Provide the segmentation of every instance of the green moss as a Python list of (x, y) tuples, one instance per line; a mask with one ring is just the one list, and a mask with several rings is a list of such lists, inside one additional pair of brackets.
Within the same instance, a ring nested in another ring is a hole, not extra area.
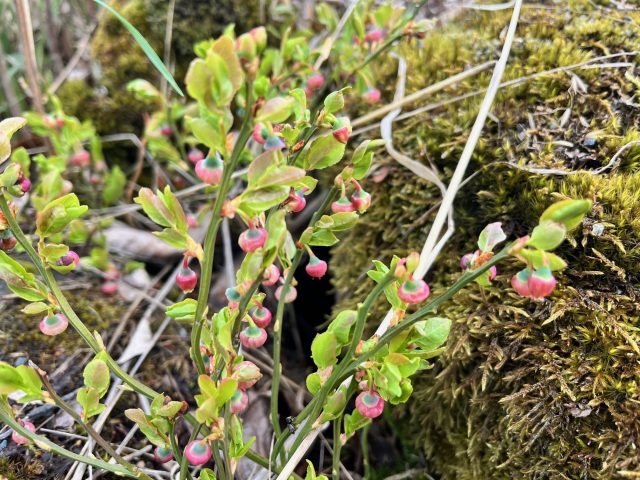
[[(446, 480), (533, 478), (609, 479), (621, 471), (638, 471), (640, 460), (636, 446), (640, 440), (639, 393), (640, 324), (637, 302), (640, 273), (640, 197), (639, 147), (628, 150), (617, 169), (602, 175), (542, 176), (509, 165), (577, 170), (593, 169), (606, 165), (617, 150), (631, 140), (639, 140), (637, 115), (626, 103), (637, 91), (623, 68), (575, 69), (578, 79), (565, 72), (553, 73), (500, 91), (467, 173), (473, 176), (460, 193), (455, 206), (456, 232), (427, 278), (436, 296), (459, 275), (459, 256), (476, 248), (474, 239), (488, 222), (501, 221), (511, 237), (529, 232), (544, 209), (557, 198), (584, 196), (595, 203), (583, 226), (558, 253), (569, 261), (570, 267), (559, 276), (560, 286), (549, 301), (538, 303), (516, 297), (507, 284), (517, 265), (504, 265), (492, 288), (469, 287), (438, 311), (455, 322), (448, 346), (433, 370), (421, 374), (416, 382), (414, 397), (403, 412), (409, 437), (425, 451), (430, 470)], [(373, 194), (373, 206), (356, 229), (333, 251), (332, 269), (341, 307), (364, 295), (371, 286), (362, 277), (373, 257), (383, 260), (421, 248), (440, 199), (439, 191), (381, 154), (378, 168), (387, 170), (383, 179), (365, 186)], [(508, 80), (611, 53), (637, 50), (640, 40), (639, 13), (628, 13), (631, 23), (621, 13), (593, 8), (588, 2), (574, 1), (569, 8), (525, 6), (504, 80)], [(465, 12), (463, 16), (426, 39), (424, 49), (406, 48), (409, 93), (495, 56), (509, 13)], [(420, 161), (434, 165), (445, 180), (451, 177), (482, 98), (480, 94), (394, 125), (394, 147)], [(474, 91), (488, 82), (489, 71), (422, 102), (436, 102)], [(396, 62), (385, 58), (378, 66), (378, 78), (387, 79), (386, 93), (390, 99), (395, 87)], [(596, 222), (605, 227), (601, 236), (592, 232)], [(597, 138), (595, 148), (584, 145), (586, 137)], [(634, 56), (603, 61), (633, 62)], [(372, 318), (380, 318), (382, 305)]]
[[(4, 357), (3, 360), (13, 362), (20, 356), (26, 356), (48, 371), (52, 371), (74, 351), (85, 346), (81, 339), (70, 326), (66, 332), (57, 336), (45, 336), (39, 330), (40, 316), (26, 315), (21, 311), (27, 302), (20, 300), (5, 300), (0, 305), (0, 352), (13, 352), (11, 357)], [(68, 292), (67, 296), (75, 311), (91, 331), (104, 332), (112, 325), (119, 321), (125, 310), (125, 306), (103, 295), (94, 293), (88, 290), (76, 290)]]

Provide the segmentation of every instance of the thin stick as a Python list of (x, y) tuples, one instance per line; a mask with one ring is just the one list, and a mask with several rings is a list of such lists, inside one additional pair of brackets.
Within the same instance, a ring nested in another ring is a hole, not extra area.
[(7, 60), (0, 41), (0, 79), (9, 111), (11, 115), (15, 117), (20, 116), (21, 112), (18, 98), (13, 87), (12, 81), (7, 66)]
[(22, 49), (25, 61), (25, 70), (30, 89), (31, 97), (34, 109), (43, 116), (45, 112), (39, 81), (31, 19), (30, 9), (28, 0), (15, 0), (16, 9)]
[(330, 37), (326, 39), (321, 49), (321, 53), (314, 65), (314, 70), (319, 70), (324, 62), (327, 60), (331, 52), (332, 47), (340, 35), (346, 23), (360, 0), (352, 0), (340, 20), (335, 30)]

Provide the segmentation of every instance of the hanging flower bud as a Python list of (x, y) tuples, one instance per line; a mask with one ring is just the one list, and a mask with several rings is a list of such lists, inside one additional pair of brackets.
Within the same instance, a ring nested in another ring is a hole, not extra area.
[(424, 280), (417, 280), (410, 277), (410, 278), (401, 285), (398, 291), (399, 298), (404, 302), (410, 304), (418, 304), (425, 300), (430, 295), (430, 289)]
[(385, 37), (385, 33), (384, 30), (380, 29), (376, 29), (370, 31), (366, 33), (364, 37), (364, 41), (369, 43), (373, 43), (377, 42), (381, 40)]
[(250, 34), (246, 33), (241, 35), (236, 39), (235, 46), (236, 51), (240, 59), (245, 60), (249, 62), (255, 58), (257, 52), (256, 43), (253, 37)]
[(57, 261), (57, 265), (62, 266), (67, 266), (72, 265), (77, 266), (80, 260), (80, 258), (78, 254), (74, 251), (73, 250), (69, 250), (66, 255), (62, 257)]
[(490, 267), (489, 271), (489, 275), (488, 277), (489, 281), (493, 281), (497, 275), (497, 269), (495, 265), (494, 265)]
[(101, 292), (106, 295), (112, 295), (116, 294), (118, 290), (118, 286), (117, 282), (113, 281), (106, 281), (108, 282), (104, 282), (101, 286)]
[(352, 130), (350, 122), (347, 117), (338, 117), (332, 125), (333, 129), (332, 133), (334, 138), (339, 142), (345, 144), (347, 143)]
[(80, 167), (85, 167), (90, 164), (91, 158), (89, 152), (83, 149), (82, 149), (70, 156), (69, 163), (70, 165)]
[(308, 263), (305, 269), (308, 275), (314, 278), (320, 279), (324, 276), (327, 270), (327, 263), (323, 260), (320, 259), (313, 254), (310, 258)]
[(243, 232), (240, 236), (238, 241), (239, 245), (244, 252), (252, 252), (264, 246), (265, 242), (267, 238), (267, 231), (263, 228), (249, 228)]
[(257, 52), (259, 53), (266, 47), (267, 41), (267, 33), (265, 27), (261, 26), (252, 29), (248, 32), (253, 38), (256, 45)]
[(211, 448), (208, 443), (204, 440), (192, 440), (185, 448), (184, 453), (187, 460), (191, 465), (202, 465), (208, 462), (212, 456), (212, 452)]
[(360, 393), (357, 397), (355, 402), (357, 410), (364, 416), (368, 418), (377, 418), (383, 411), (385, 402), (378, 393), (372, 390), (368, 390)]
[(301, 211), (305, 208), (306, 204), (306, 199), (302, 190), (298, 190), (291, 192), (287, 201), (286, 206), (289, 211), (293, 213), (297, 213)]
[[(17, 444), (22, 445), (29, 443), (30, 440), (26, 437), (23, 436), (14, 430), (10, 438)], [(32, 433), (36, 432), (35, 426), (32, 422), (26, 421), (20, 421), (20, 424), (26, 429)]]
[(205, 158), (197, 162), (195, 169), (196, 174), (200, 180), (209, 185), (217, 185), (220, 181), (222, 177), (224, 169), (223, 163), (216, 155)]
[(531, 298), (543, 298), (551, 294), (555, 287), (557, 282), (548, 266), (544, 266), (535, 270), (529, 275), (528, 286)]
[(244, 347), (249, 349), (254, 348), (258, 348), (264, 345), (267, 339), (267, 332), (262, 328), (255, 326), (248, 326), (241, 331), (239, 336), (241, 342)]
[(174, 458), (173, 453), (171, 449), (167, 447), (156, 447), (154, 450), (154, 456), (156, 461), (163, 464), (169, 462)]
[(190, 293), (194, 289), (197, 284), (198, 280), (197, 274), (188, 266), (188, 258), (184, 257), (183, 265), (176, 275), (176, 283), (181, 290), (185, 293)]
[(475, 254), (471, 253), (467, 253), (461, 257), (460, 264), (462, 270), (466, 270), (471, 267), (475, 258)]
[(381, 91), (376, 88), (370, 87), (366, 93), (363, 96), (366, 102), (371, 103), (369, 104), (374, 104), (379, 102), (381, 97)]
[(271, 286), (276, 284), (280, 276), (280, 272), (278, 268), (275, 264), (271, 264), (265, 271), (263, 275), (263, 279), (262, 284), (264, 286)]
[(194, 164), (198, 164), (197, 163), (205, 158), (204, 153), (200, 150), (196, 148), (194, 148), (189, 151), (187, 156), (189, 161)]
[(60, 334), (66, 330), (68, 326), (68, 320), (64, 314), (59, 313), (57, 314), (49, 315), (44, 317), (39, 324), (39, 328), (42, 333), (49, 336), (54, 336)]
[(243, 361), (234, 366), (233, 371), (233, 376), (238, 382), (238, 387), (243, 390), (245, 390), (256, 384), (261, 379), (262, 375), (258, 367), (253, 363), (249, 361)]
[(0, 234), (2, 237), (0, 240), (0, 250), (5, 251), (11, 251), (15, 247), (17, 243), (17, 239), (15, 238), (10, 230), (5, 230), (4, 232), (0, 232)]
[[(294, 301), (297, 297), (297, 291), (295, 287), (290, 285), (288, 286), (287, 292), (284, 298), (284, 303), (290, 303)], [(283, 284), (276, 289), (275, 296), (278, 301), (280, 301), (283, 289)]]
[(255, 141), (261, 145), (264, 145), (269, 133), (265, 126), (261, 123), (257, 123), (254, 127), (252, 137)]
[(286, 146), (281, 136), (273, 134), (267, 137), (264, 143), (264, 147), (266, 151), (277, 150), (283, 150)]
[(172, 135), (173, 132), (172, 127), (166, 124), (162, 126), (160, 130), (161, 135), (168, 137)]
[(235, 414), (239, 414), (244, 412), (247, 408), (249, 399), (247, 393), (241, 389), (237, 389), (229, 401), (230, 409), (231, 413)]
[(355, 209), (351, 201), (345, 196), (341, 196), (337, 201), (333, 202), (331, 206), (331, 210), (335, 213), (346, 212), (353, 212)]
[(260, 306), (253, 309), (250, 313), (251, 317), (256, 325), (260, 328), (265, 328), (271, 323), (272, 319), (272, 315), (270, 311), (266, 308), (264, 306)]
[(236, 304), (241, 300), (242, 296), (242, 295), (238, 290), (237, 288), (232, 287), (225, 289), (225, 295), (228, 301), (232, 304)]
[(531, 271), (527, 268), (520, 271), (515, 275), (511, 279), (511, 286), (520, 296), (525, 297), (530, 297), (531, 294), (529, 288), (528, 282), (530, 277)]
[(365, 212), (369, 208), (371, 204), (371, 195), (367, 192), (362, 189), (357, 189), (354, 193), (351, 198), (351, 203), (354, 209), (361, 213)]
[(322, 74), (318, 73), (316, 73), (308, 77), (307, 82), (307, 86), (313, 91), (318, 89), (322, 87), (324, 83), (325, 80)]
[(31, 181), (27, 178), (23, 177), (19, 183), (21, 192), (27, 194), (30, 190), (32, 185)]

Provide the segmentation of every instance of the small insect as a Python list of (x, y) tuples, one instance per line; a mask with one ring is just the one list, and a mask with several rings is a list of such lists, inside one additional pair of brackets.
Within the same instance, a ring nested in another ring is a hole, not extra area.
[(289, 430), (290, 434), (294, 434), (296, 431), (296, 427), (294, 421), (294, 419), (290, 416), (288, 417), (286, 417), (286, 421), (287, 427)]

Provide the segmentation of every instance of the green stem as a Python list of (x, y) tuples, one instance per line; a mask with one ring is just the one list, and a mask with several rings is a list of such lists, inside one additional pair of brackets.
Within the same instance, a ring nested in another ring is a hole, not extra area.
[[(276, 436), (280, 436), (282, 432), (280, 428), (279, 419), (279, 395), (280, 379), (282, 371), (281, 358), (282, 334), (282, 328), (286, 295), (283, 294), (278, 302), (273, 330), (273, 370), (271, 390), (271, 400), (270, 404), (271, 414), (271, 422)], [(309, 223), (310, 228), (314, 225), (329, 207), (336, 197), (338, 190), (334, 185), (327, 194), (321, 206), (313, 215)], [(296, 251), (289, 268), (282, 289), (282, 293), (286, 292), (291, 283), (295, 272), (301, 260), (305, 250), (301, 248)], [(272, 460), (277, 457), (272, 456)], [(278, 450), (274, 449), (274, 453)]]
[(340, 458), (341, 450), (342, 446), (340, 437), (342, 414), (338, 418), (333, 421), (333, 438), (332, 471), (332, 476), (333, 480), (340, 480)]
[[(186, 455), (182, 455), (180, 463), (180, 480), (184, 480), (187, 478), (187, 474), (190, 477), (187, 458)], [(195, 439), (200, 431), (201, 425), (194, 428), (190, 436), (188, 443), (189, 443)], [(216, 449), (211, 449), (214, 450)]]
[(371, 469), (369, 455), (369, 446), (367, 438), (371, 423), (366, 424), (361, 433), (361, 447), (363, 458), (363, 467), (364, 473), (363, 480), (369, 480), (371, 475)]
[(121, 476), (132, 478), (150, 478), (142, 472), (133, 473), (120, 465), (112, 464), (92, 457), (79, 455), (74, 452), (65, 449), (43, 436), (31, 432), (17, 422), (9, 412), (9, 408), (5, 401), (0, 407), (0, 420), (22, 436), (29, 439), (36, 445), (44, 450), (49, 451), (74, 461), (80, 462), (94, 467), (100, 469), (109, 471)]
[(209, 292), (211, 284), (216, 237), (222, 220), (220, 214), (228, 193), (232, 176), (238, 164), (242, 152), (251, 134), (251, 122), (252, 102), (251, 95), (252, 89), (250, 84), (247, 88), (248, 94), (245, 117), (229, 161), (224, 168), (223, 175), (213, 208), (211, 220), (205, 236), (204, 245), (204, 257), (201, 263), (201, 279), (199, 288), (191, 342), (192, 356), (199, 374), (205, 374), (204, 363), (199, 351), (200, 341), (203, 325), (203, 316), (208, 304)]
[(61, 310), (74, 328), (89, 347), (96, 353), (105, 352), (105, 360), (112, 372), (135, 391), (153, 399), (159, 393), (127, 374), (106, 351), (106, 350), (91, 333), (75, 312), (62, 292), (51, 272), (44, 264), (12, 215), (4, 195), (0, 194), (0, 210), (6, 218), (12, 232), (31, 260), (42, 277)]
[(344, 374), (345, 369), (351, 364), (347, 364), (353, 356), (358, 343), (360, 341), (368, 313), (375, 301), (384, 290), (394, 279), (393, 273), (391, 270), (374, 288), (362, 304), (359, 305), (353, 339), (347, 354), (335, 368), (326, 383), (325, 383), (311, 403), (314, 404), (309, 413), (309, 418), (300, 428), (301, 430), (294, 440), (290, 450), (292, 452), (296, 450), (309, 433), (314, 426), (315, 421), (324, 405), (326, 399), (330, 392), (336, 388), (337, 383)]
[(45, 372), (34, 366), (34, 370), (41, 380), (45, 389), (49, 394), (54, 403), (61, 409), (72, 417), (87, 433), (101, 447), (122, 466), (140, 478), (147, 480), (152, 480), (149, 476), (140, 471), (137, 467), (128, 462), (117, 453), (108, 442), (103, 439), (97, 431), (83, 421), (80, 415), (76, 412), (74, 408), (57, 395)]

